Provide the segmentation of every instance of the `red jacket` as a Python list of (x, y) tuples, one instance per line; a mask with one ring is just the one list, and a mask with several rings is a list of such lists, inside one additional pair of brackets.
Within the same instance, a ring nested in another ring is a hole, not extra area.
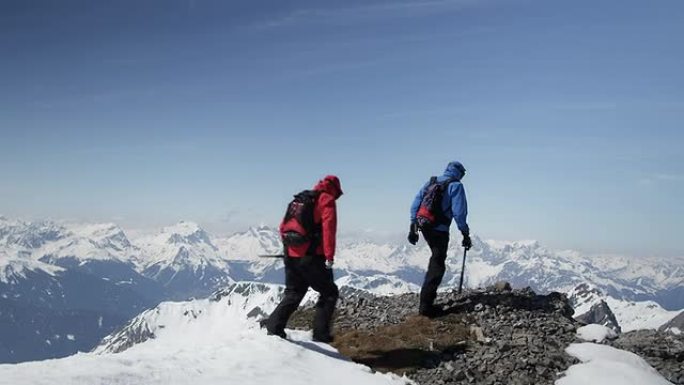
[[(339, 179), (335, 176), (329, 175), (317, 183), (313, 190), (320, 191), (314, 209), (314, 222), (321, 225), (322, 232), (320, 242), (316, 250), (316, 254), (325, 256), (326, 260), (333, 260), (335, 255), (337, 223), (336, 200), (342, 195), (342, 191)], [(300, 245), (288, 247), (288, 255), (291, 257), (300, 257), (305, 256), (309, 247), (308, 243)], [(283, 222), (280, 226), (281, 235), (284, 231)]]

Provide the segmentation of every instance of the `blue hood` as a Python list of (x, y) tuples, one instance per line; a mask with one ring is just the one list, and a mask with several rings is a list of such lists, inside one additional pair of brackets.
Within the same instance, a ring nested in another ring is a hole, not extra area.
[(464, 176), (466, 171), (464, 167), (461, 163), (457, 161), (453, 161), (448, 164), (444, 172), (444, 176), (450, 178), (460, 181)]

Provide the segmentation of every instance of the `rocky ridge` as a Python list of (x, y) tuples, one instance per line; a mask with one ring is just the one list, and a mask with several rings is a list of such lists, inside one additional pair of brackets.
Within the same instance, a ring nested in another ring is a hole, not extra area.
[[(559, 292), (540, 296), (530, 289), (511, 290), (510, 285), (502, 283), (485, 289), (467, 290), (460, 294), (454, 290), (440, 293), (436, 302), (444, 308), (443, 315), (432, 319), (415, 315), (418, 304), (418, 294), (377, 297), (362, 291), (346, 289), (339, 303), (334, 324), (336, 337), (333, 345), (343, 354), (378, 371), (390, 371), (407, 376), (419, 384), (554, 384), (567, 368), (576, 363), (576, 359), (564, 352), (571, 343), (580, 342), (575, 331), (585, 323), (573, 319), (573, 310), (567, 297)], [(603, 343), (638, 354), (675, 385), (684, 384), (682, 360), (684, 356), (684, 340), (682, 336), (649, 330), (621, 334), (618, 338)], [(314, 310), (310, 305), (295, 313), (289, 324), (290, 328), (309, 329)]]
[(632, 352), (640, 356), (664, 376), (669, 381), (676, 385), (684, 385), (684, 335), (652, 330), (638, 330), (621, 334), (618, 338), (607, 343), (614, 347)]
[[(498, 285), (482, 290), (468, 290), (459, 295), (455, 290), (439, 294), (437, 302), (444, 307), (444, 315), (433, 319), (415, 315), (418, 303), (418, 294), (408, 294), (391, 297), (374, 297), (361, 293), (348, 293), (340, 302), (335, 320), (336, 340), (333, 344), (339, 351), (354, 360), (368, 365), (377, 370), (403, 373), (420, 384), (553, 384), (560, 374), (576, 361), (563, 350), (575, 340), (576, 329), (580, 324), (572, 318), (573, 311), (563, 294), (536, 295), (531, 289), (511, 290), (509, 285)], [(289, 327), (308, 328), (314, 309), (307, 308), (296, 312)]]

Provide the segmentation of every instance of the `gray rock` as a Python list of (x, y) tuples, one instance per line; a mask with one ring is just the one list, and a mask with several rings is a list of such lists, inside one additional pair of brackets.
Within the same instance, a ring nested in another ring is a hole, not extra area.
[(669, 381), (676, 385), (684, 385), (684, 378), (682, 372), (684, 365), (684, 335), (677, 335), (667, 332), (651, 330), (639, 330), (621, 334), (617, 339), (609, 342), (612, 346), (635, 353), (643, 358)]
[[(454, 291), (439, 293), (437, 303), (445, 308), (446, 315), (437, 319), (461, 323), (471, 332), (469, 340), (446, 351), (438, 351), (416, 369), (406, 372), (407, 376), (420, 384), (554, 384), (560, 373), (577, 361), (564, 353), (564, 349), (575, 340), (575, 331), (579, 323), (572, 318), (573, 311), (564, 295), (557, 293), (538, 295), (529, 289), (517, 290), (477, 290), (467, 290), (460, 294)], [(374, 331), (379, 327), (400, 323), (417, 313), (418, 294), (407, 294), (391, 297), (357, 297), (355, 292), (340, 299), (335, 322), (336, 331), (363, 330)], [(302, 319), (295, 326), (306, 328), (311, 324), (309, 319)]]
[(619, 333), (621, 332), (621, 328), (613, 312), (605, 301), (601, 300), (600, 302), (593, 305), (588, 312), (575, 317), (577, 320), (586, 324), (598, 324), (606, 326)]
[(681, 313), (665, 324), (658, 329), (661, 331), (673, 331), (673, 329), (677, 329), (680, 333), (684, 332), (684, 311), (681, 312)]

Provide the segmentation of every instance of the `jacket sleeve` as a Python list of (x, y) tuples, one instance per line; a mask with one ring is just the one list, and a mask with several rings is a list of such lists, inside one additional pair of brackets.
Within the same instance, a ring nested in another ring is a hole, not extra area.
[(333, 260), (335, 255), (336, 245), (337, 218), (336, 209), (336, 203), (334, 197), (328, 194), (321, 194), (319, 203), (321, 208), (322, 241), (323, 250), (326, 260)]
[(461, 183), (452, 183), (449, 187), (449, 194), (451, 198), (451, 208), (453, 217), (460, 231), (464, 234), (469, 234), (469, 227), (467, 223), (467, 216), (468, 212), (466, 195), (464, 187)]
[(417, 213), (420, 207), (420, 205), (422, 201), (425, 189), (429, 183), (427, 183), (421, 188), (415, 197), (410, 210), (410, 222), (411, 224), (416, 223), (416, 221)]

